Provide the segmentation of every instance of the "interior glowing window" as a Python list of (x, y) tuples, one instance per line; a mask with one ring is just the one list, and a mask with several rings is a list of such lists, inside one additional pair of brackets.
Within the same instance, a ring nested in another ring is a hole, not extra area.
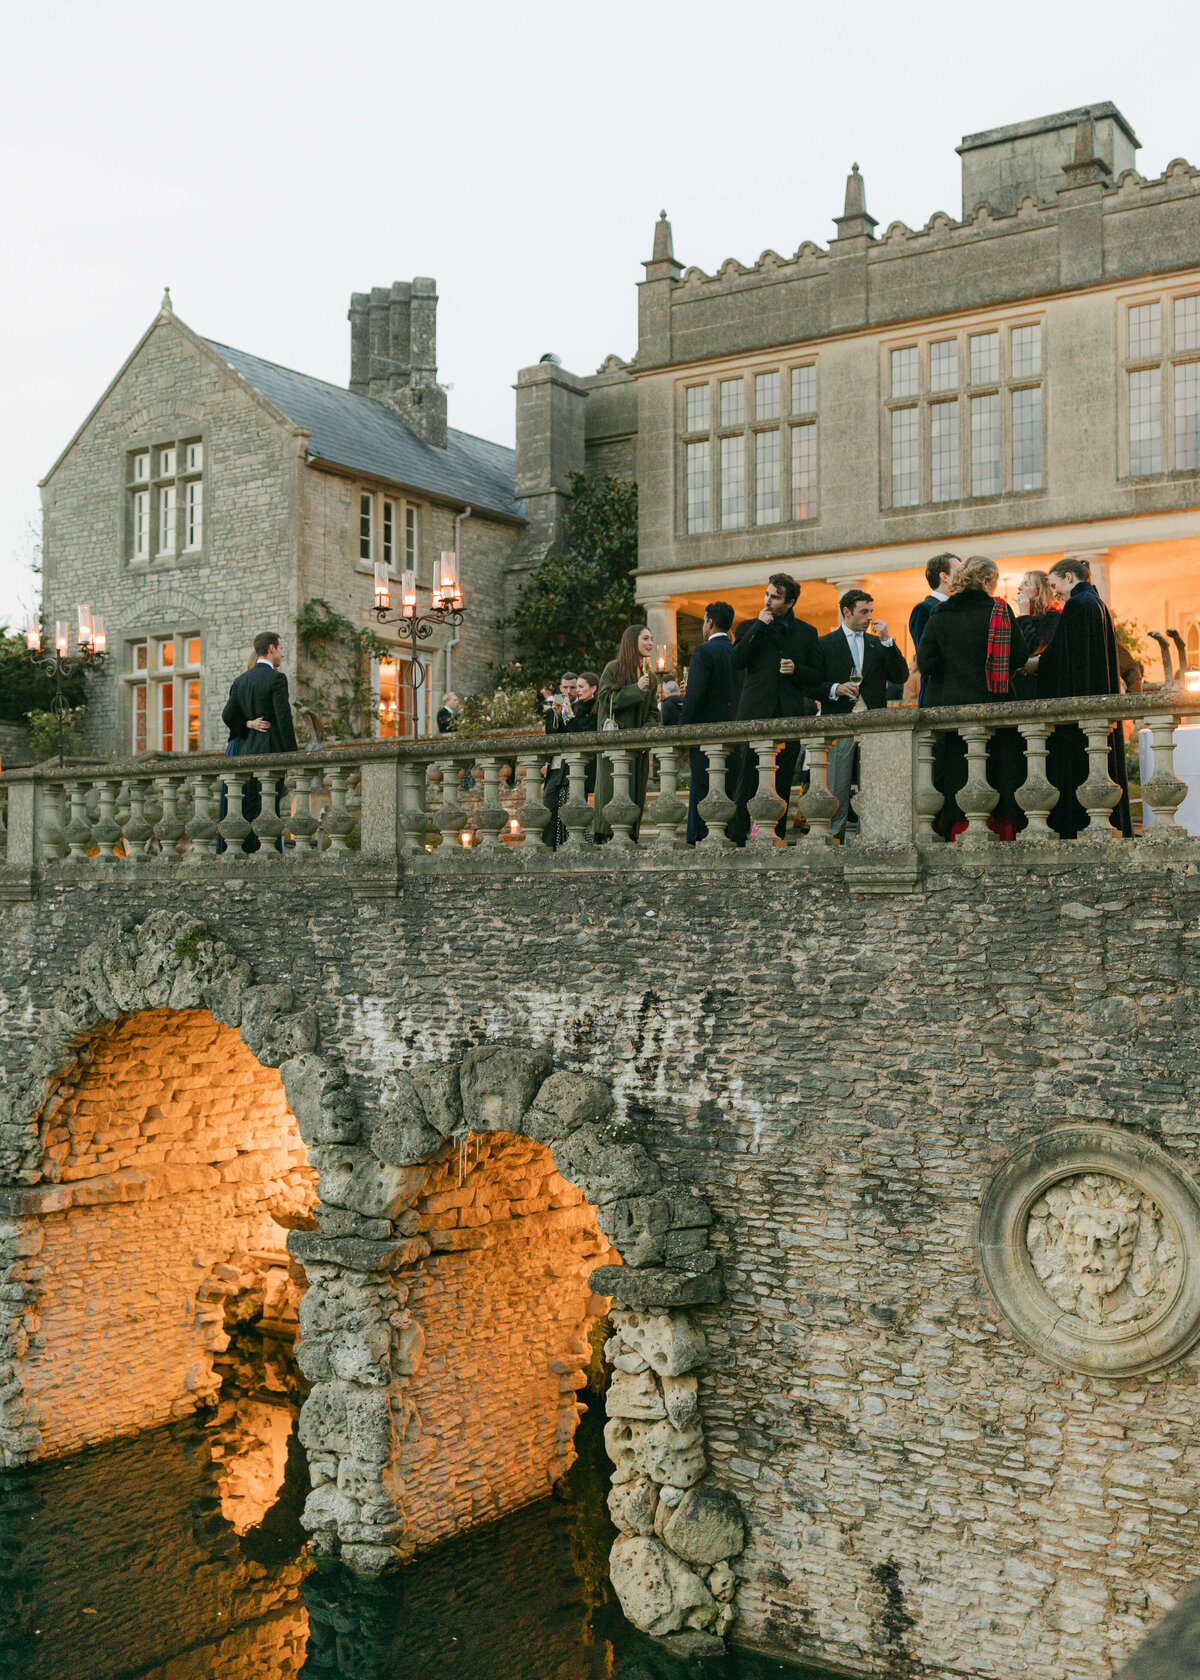
[(174, 666), (174, 638), (162, 641), (158, 645), (158, 669), (167, 670)]
[(187, 639), (186, 646), (186, 664), (191, 665), (198, 665), (201, 661), (201, 640), (198, 636)]

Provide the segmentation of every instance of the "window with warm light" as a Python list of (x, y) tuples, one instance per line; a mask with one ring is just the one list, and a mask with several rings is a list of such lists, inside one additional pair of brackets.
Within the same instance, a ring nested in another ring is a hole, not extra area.
[[(385, 656), (377, 661), (376, 734), (379, 739), (401, 739), (412, 736), (413, 711), (411, 662), (407, 657)], [(421, 660), (425, 678), (418, 687), (418, 733), (428, 735), (434, 732), (431, 726), (432, 705), (428, 666)]]
[(812, 360), (790, 368), (773, 368), (734, 377), (717, 377), (704, 384), (686, 384), (679, 387), (679, 411), (683, 448), (682, 521), (689, 535), (811, 519), (817, 516), (817, 368)]
[(134, 754), (150, 751), (169, 752), (198, 752), (201, 748), (202, 718), (201, 708), (202, 638), (195, 632), (128, 642), (124, 681), (128, 692), (129, 747)]
[(1200, 292), (1128, 304), (1124, 310), (1124, 402), (1125, 470), (1130, 478), (1200, 469)]
[(970, 498), (1036, 491), (1044, 488), (1044, 405), (1043, 328), (1040, 320), (984, 330), (967, 330), (885, 350), (882, 374), (889, 460), (883, 500), (893, 508), (909, 508)]

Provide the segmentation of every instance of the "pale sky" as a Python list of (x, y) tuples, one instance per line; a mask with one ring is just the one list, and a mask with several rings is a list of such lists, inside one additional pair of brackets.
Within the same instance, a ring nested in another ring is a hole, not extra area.
[(1141, 139), (1140, 171), (1153, 177), (1176, 155), (1200, 162), (1200, 105), (1194, 96), (1200, 11), (1193, 0), (1162, 0), (1143, 15), (1113, 1), (1011, 0), (1001, 8), (918, 0), (815, 5), (808, 0), (610, 0), (588, 7), (547, 0), (331, 5), (310, 0), (43, 1), (20, 9), (10, 0), (0, 31), (0, 367), (0, 617), (16, 627), (37, 593), (28, 565), (41, 479), (150, 322), (169, 283), (177, 313), (201, 334), (342, 384), (348, 380), (349, 293), (425, 273), (439, 282), (439, 377), (450, 385), (450, 424), (511, 444), (515, 371), (551, 349), (580, 374), (635, 350), (636, 288), (660, 207), (669, 209), (678, 259), (707, 268), (830, 238), (851, 163), (858, 160), (881, 232), (894, 218), (921, 227), (938, 208), (959, 215), (959, 140), (964, 134), (1106, 99), (1116, 103)]

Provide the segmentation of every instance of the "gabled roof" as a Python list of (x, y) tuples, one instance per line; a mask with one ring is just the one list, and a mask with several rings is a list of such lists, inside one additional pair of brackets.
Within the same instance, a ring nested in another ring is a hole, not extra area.
[(392, 410), (379, 401), (210, 340), (209, 347), (295, 425), (310, 431), (309, 457), (514, 518), (524, 518), (524, 504), (514, 496), (514, 450), (450, 428), (446, 450), (429, 445), (409, 430)]

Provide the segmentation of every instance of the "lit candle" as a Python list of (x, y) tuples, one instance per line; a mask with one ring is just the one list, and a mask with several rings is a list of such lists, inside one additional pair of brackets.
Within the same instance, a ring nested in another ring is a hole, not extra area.
[(78, 639), (78, 644), (81, 649), (87, 649), (92, 645), (93, 634), (90, 607), (85, 604), (77, 605)]
[(1200, 693), (1200, 670), (1189, 670), (1184, 672), (1184, 686), (1186, 691), (1190, 693)]
[(380, 610), (388, 610), (391, 605), (390, 585), (387, 562), (382, 560), (377, 560), (374, 564), (374, 595), (376, 608)]
[(516, 836), (520, 834), (520, 827), (519, 820), (515, 817), (511, 818), (508, 826), (511, 835)]
[(416, 603), (417, 599), (415, 573), (411, 570), (403, 570), (401, 578), (401, 610), (404, 617), (411, 618), (416, 616)]
[(28, 651), (35, 653), (40, 653), (41, 647), (40, 627), (35, 620), (30, 619), (27, 624), (26, 638)]
[(460, 834), (459, 838), (461, 845), (465, 848), (469, 848), (471, 843), (471, 835), (469, 829), (464, 829)]
[(106, 634), (102, 615), (98, 613), (93, 615), (92, 624), (94, 652), (98, 655), (103, 655), (106, 651)]
[(64, 656), (67, 654), (69, 645), (68, 622), (64, 620), (56, 620), (55, 641), (56, 652)]
[(461, 608), (463, 601), (462, 592), (458, 574), (458, 556), (454, 550), (441, 551), (439, 585), (444, 605)]

